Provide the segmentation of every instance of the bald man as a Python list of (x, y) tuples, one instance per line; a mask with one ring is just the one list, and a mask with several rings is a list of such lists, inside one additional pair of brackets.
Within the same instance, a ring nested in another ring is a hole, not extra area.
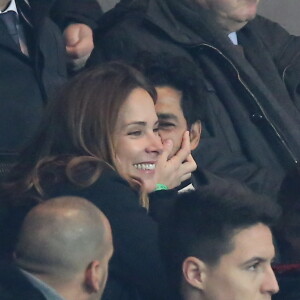
[(0, 299), (21, 299), (62, 300), (89, 300), (100, 299), (107, 279), (108, 263), (113, 251), (111, 232), (109, 222), (100, 210), (90, 202), (78, 197), (69, 197), (65, 196), (51, 199), (36, 206), (28, 213), (22, 226), (14, 255), (14, 265), (2, 265), (0, 271)]

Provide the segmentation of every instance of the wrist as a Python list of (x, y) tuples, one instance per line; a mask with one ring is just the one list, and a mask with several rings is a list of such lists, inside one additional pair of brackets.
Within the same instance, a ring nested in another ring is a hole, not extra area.
[(155, 191), (164, 190), (168, 190), (168, 187), (166, 185), (157, 183), (155, 189)]

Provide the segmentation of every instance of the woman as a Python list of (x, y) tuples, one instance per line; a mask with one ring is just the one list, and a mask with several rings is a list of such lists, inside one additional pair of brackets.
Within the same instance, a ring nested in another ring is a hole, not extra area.
[[(168, 299), (165, 279), (157, 244), (157, 224), (147, 213), (146, 206), (153, 215), (166, 208), (172, 200), (172, 190), (156, 192), (146, 195), (155, 190), (156, 186), (173, 188), (189, 177), (196, 166), (190, 154), (188, 133), (186, 133), (180, 151), (170, 160), (166, 160), (173, 145), (168, 141), (163, 145), (158, 134), (158, 122), (154, 107), (155, 91), (146, 81), (142, 75), (134, 69), (120, 63), (111, 63), (99, 68), (85, 72), (69, 82), (49, 109), (41, 130), (36, 139), (24, 152), (19, 165), (14, 168), (9, 178), (2, 187), (3, 198), (10, 207), (7, 213), (6, 226), (9, 232), (5, 236), (15, 238), (16, 234), (11, 232), (12, 228), (17, 228), (24, 215), (33, 204), (51, 197), (62, 195), (76, 195), (89, 199), (105, 213), (111, 224), (113, 235), (115, 252), (110, 265), (110, 275), (103, 299)], [(8, 240), (5, 244), (14, 244)]]

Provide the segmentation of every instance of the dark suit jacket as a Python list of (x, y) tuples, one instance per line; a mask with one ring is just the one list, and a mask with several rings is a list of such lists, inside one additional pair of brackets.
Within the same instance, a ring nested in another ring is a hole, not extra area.
[[(47, 98), (51, 97), (53, 93), (66, 79), (65, 55), (64, 45), (61, 34), (57, 26), (47, 17), (48, 11), (43, 2), (31, 1), (32, 7), (30, 15), (22, 9), (22, 1), (18, 0), (16, 2), (21, 22), (23, 23), (30, 53), (30, 57), (25, 56), (17, 47), (8, 33), (4, 24), (0, 22), (0, 119), (0, 153), (13, 152), (17, 152), (32, 136), (37, 129), (41, 119)], [(24, 20), (24, 16), (30, 20), (30, 24)], [(52, 1), (48, 1), (48, 7)]]
[[(24, 27), (30, 54), (29, 58), (19, 51), (9, 34), (4, 24), (0, 21), (0, 140), (0, 154), (6, 153), (17, 152), (32, 136), (37, 129), (39, 125), (47, 99), (52, 98), (54, 93), (67, 78), (65, 56), (65, 49), (61, 32), (49, 17), (50, 14), (61, 27), (69, 22), (85, 23), (93, 28), (102, 13), (96, 0), (28, 0), (31, 7), (30, 11), (24, 0), (15, 0), (21, 21)], [(30, 24), (24, 20), (29, 20)]]
[(2, 263), (0, 266), (0, 300), (46, 300), (46, 299), (39, 290), (32, 286), (30, 282), (26, 278), (14, 264), (6, 264)]

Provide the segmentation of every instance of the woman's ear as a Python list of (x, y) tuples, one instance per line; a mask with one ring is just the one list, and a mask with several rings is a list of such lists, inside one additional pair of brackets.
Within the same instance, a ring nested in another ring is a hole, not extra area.
[(190, 132), (190, 141), (191, 149), (192, 151), (196, 149), (200, 141), (201, 131), (201, 123), (199, 119), (198, 121), (197, 121), (191, 125)]
[(206, 265), (203, 261), (195, 257), (187, 257), (184, 261), (182, 267), (184, 281), (189, 285), (199, 290), (203, 290), (205, 285), (206, 275), (206, 269), (207, 271)]

